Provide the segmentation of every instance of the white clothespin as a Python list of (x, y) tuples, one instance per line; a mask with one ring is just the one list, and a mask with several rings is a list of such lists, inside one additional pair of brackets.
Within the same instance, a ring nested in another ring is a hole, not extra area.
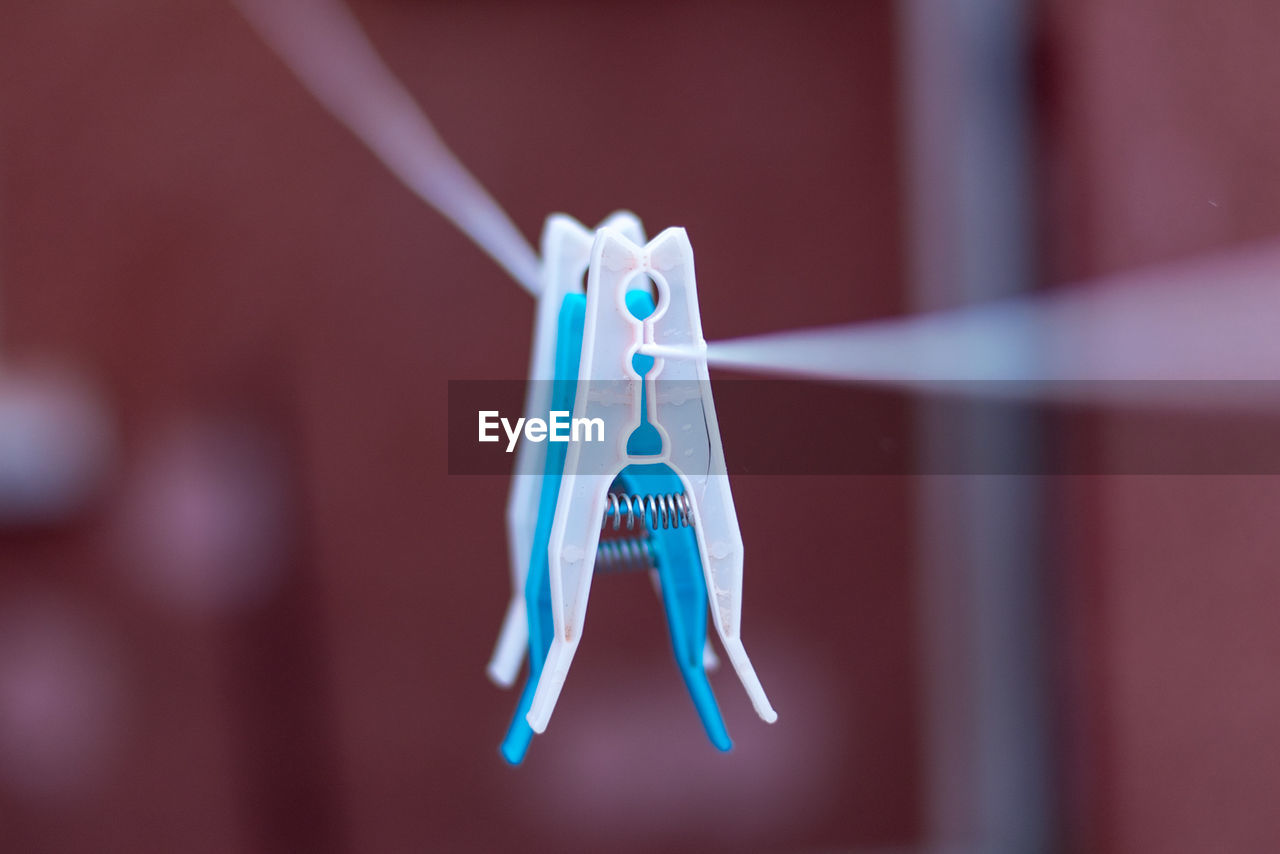
[[(583, 280), (590, 260), (594, 234), (571, 216), (555, 213), (548, 218), (542, 234), (542, 286), (537, 302), (524, 416), (546, 418), (551, 404), (551, 384), (554, 374), (558, 314), (566, 294), (583, 292)], [(547, 450), (547, 443), (521, 442), (518, 446), (506, 515), (512, 595), (495, 649), (486, 672), (501, 687), (510, 687), (516, 679), (529, 643), (525, 590)], [(630, 212), (618, 211), (606, 219), (600, 227), (612, 229), (635, 242), (644, 242), (644, 230), (638, 218)]]
[[(585, 324), (574, 418), (600, 418), (604, 424), (604, 442), (573, 442), (569, 447), (549, 545), (550, 590), (555, 634), (526, 720), (535, 732), (544, 732), (580, 640), (609, 486), (622, 469), (631, 464), (665, 463), (679, 476), (689, 501), (714, 624), (725, 650), (759, 717), (770, 723), (777, 719), (740, 640), (743, 546), (727, 476), (712, 398), (695, 284), (692, 249), (684, 228), (669, 228), (643, 247), (618, 230), (607, 226), (597, 232), (591, 252)], [(641, 423), (642, 390), (646, 382), (635, 370), (632, 359), (637, 353), (657, 359), (648, 375), (647, 420), (662, 436), (662, 454), (635, 458), (627, 453), (628, 438)], [(628, 283), (642, 273), (653, 281), (657, 291), (656, 308), (648, 318), (636, 319), (625, 302)], [(699, 394), (666, 396), (653, 380), (680, 381), (682, 387), (696, 386)]]

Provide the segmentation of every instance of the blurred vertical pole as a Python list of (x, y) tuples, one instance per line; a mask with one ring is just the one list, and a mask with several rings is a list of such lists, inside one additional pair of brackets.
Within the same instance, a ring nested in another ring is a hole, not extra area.
[[(918, 407), (916, 433), (921, 477), (916, 506), (917, 578), (923, 710), (923, 819), (929, 850), (1033, 853), (1053, 847), (1047, 684), (1040, 485), (1037, 478), (989, 474), (993, 461), (1016, 469), (1039, 453), (1036, 427), (1026, 412), (967, 406), (957, 418), (954, 405), (925, 401)], [(1026, 59), (1030, 11), (1026, 0), (903, 0), (898, 6), (905, 151), (907, 249), (914, 308), (927, 310), (1010, 294), (1032, 286), (1033, 212), (1029, 163), (1031, 138)]]

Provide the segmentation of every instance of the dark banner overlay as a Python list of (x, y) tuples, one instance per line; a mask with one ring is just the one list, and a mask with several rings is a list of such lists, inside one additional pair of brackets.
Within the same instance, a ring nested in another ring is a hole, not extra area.
[[(1136, 381), (1097, 383), (939, 382), (909, 392), (851, 384), (769, 379), (716, 379), (711, 385), (729, 475), (917, 475), (940, 474), (1066, 475), (1095, 474), (1280, 474), (1280, 381)], [(448, 470), (451, 475), (511, 475), (520, 442), (593, 441), (600, 432), (588, 424), (572, 425), (567, 411), (544, 429), (520, 425), (529, 384), (523, 381), (453, 380), (448, 381)], [(696, 383), (656, 382), (659, 399), (688, 400), (699, 392)], [(999, 444), (1010, 423), (1032, 426), (1033, 441), (1010, 448)], [(631, 392), (623, 383), (593, 385), (593, 397), (624, 401)], [(707, 430), (701, 418), (688, 418), (665, 429)], [(480, 442), (481, 412), (486, 415), (488, 442)], [(927, 411), (928, 431), (920, 428), (921, 414)], [(922, 436), (928, 435), (928, 453), (922, 453)], [(699, 413), (696, 404), (681, 411)]]

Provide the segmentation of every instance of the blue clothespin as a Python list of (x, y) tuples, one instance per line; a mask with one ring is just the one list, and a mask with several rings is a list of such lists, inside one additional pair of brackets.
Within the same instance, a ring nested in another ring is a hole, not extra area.
[[(525, 416), (572, 411), (575, 421), (599, 419), (600, 440), (565, 443), (522, 443), (507, 513), (514, 595), (488, 673), (502, 686), (513, 684), (527, 639), (530, 673), (501, 752), (513, 764), (521, 762), (534, 732), (545, 728), (578, 642), (592, 574), (615, 568), (652, 568), (663, 603), (677, 663), (710, 740), (722, 751), (732, 746), (704, 669), (716, 661), (706, 640), (707, 581), (713, 582), (712, 615), (726, 650), (762, 718), (776, 720), (739, 639), (742, 550), (712, 407), (692, 269), (692, 253), (682, 229), (671, 229), (646, 246), (638, 220), (626, 213), (612, 216), (594, 236), (569, 217), (552, 216), (543, 235), (544, 287), (539, 306)], [(673, 394), (651, 393), (657, 378), (670, 376), (682, 390)], [(590, 286), (585, 296), (578, 285), (590, 261)], [(647, 285), (652, 279), (659, 295), (656, 302)], [(549, 335), (554, 310), (554, 339)]]

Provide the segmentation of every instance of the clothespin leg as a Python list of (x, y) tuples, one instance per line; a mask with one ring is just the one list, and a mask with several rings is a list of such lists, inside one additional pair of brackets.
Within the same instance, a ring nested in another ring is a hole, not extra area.
[(778, 718), (768, 699), (740, 638), (743, 562), (743, 551), (727, 477), (713, 476), (706, 479), (705, 488), (695, 500), (695, 516), (708, 598), (714, 624), (726, 654), (759, 717), (772, 724)]
[[(720, 660), (714, 649), (711, 639), (707, 636), (704, 642), (702, 652), (702, 662), (704, 670), (709, 673), (714, 673), (720, 667)], [(649, 574), (654, 591), (660, 602), (663, 601), (663, 594), (661, 578), (657, 569), (652, 569)], [(705, 590), (700, 596), (705, 599)]]
[(528, 626), (523, 586), (514, 592), (505, 614), (500, 634), (486, 672), (493, 682), (504, 688), (510, 688), (514, 683), (524, 658), (528, 643)]
[[(526, 612), (525, 589), (534, 534), (545, 453), (535, 443), (523, 442), (518, 446), (513, 479), (506, 510), (508, 557), (511, 576), (512, 595), (499, 636), (486, 671), (490, 679), (503, 688), (510, 688), (515, 682), (528, 645), (528, 622)], [(526, 404), (526, 416), (534, 412), (536, 380), (531, 381)]]
[[(713, 619), (729, 662), (741, 681), (758, 716), (770, 724), (777, 720), (777, 713), (772, 707), (741, 641), (737, 624), (740, 613), (726, 614), (723, 605), (722, 588), (717, 586), (717, 575), (724, 575), (724, 566), (706, 570), (706, 579), (711, 602)], [(737, 574), (741, 579), (741, 558), (739, 556)]]
[(732, 744), (704, 668), (704, 657), (708, 648), (706, 590), (699, 562), (696, 536), (692, 530), (684, 529), (655, 532), (654, 538), (661, 538), (658, 572), (661, 580), (662, 598), (677, 664), (708, 738), (719, 750), (728, 751)]
[(584, 475), (566, 474), (561, 482), (555, 520), (551, 532), (548, 558), (554, 634), (528, 717), (529, 722), (536, 733), (544, 731), (557, 701), (580, 640), (594, 568), (607, 492), (615, 473)]
[(524, 758), (534, 734), (526, 718), (537, 684), (532, 676), (526, 682), (518, 706), (507, 733), (500, 747), (500, 752), (507, 762), (514, 765), (520, 764)]

